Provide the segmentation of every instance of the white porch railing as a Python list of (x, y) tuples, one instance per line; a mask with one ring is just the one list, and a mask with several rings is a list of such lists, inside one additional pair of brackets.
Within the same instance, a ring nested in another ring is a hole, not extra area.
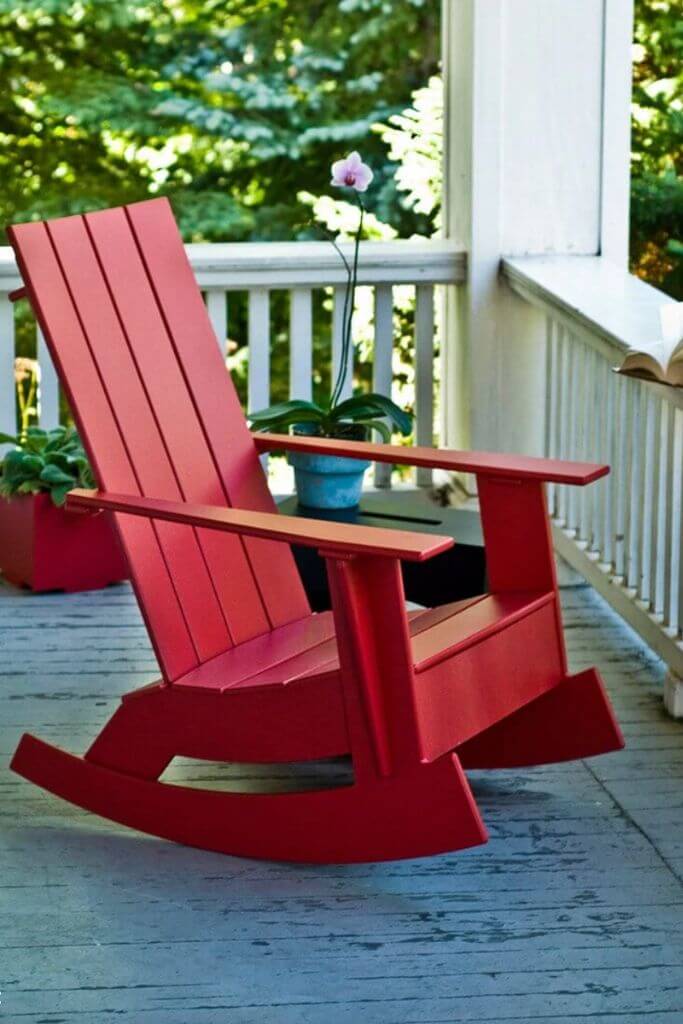
[(550, 489), (549, 500), (557, 550), (599, 590), (670, 666), (676, 677), (683, 677), (683, 390), (619, 376), (612, 371), (622, 360), (625, 349), (657, 338), (659, 305), (669, 300), (665, 295), (598, 257), (516, 258), (504, 261), (502, 272), (515, 293), (547, 313), (546, 364), (545, 455), (600, 461), (612, 465), (610, 476), (583, 490), (557, 486)]
[[(271, 390), (270, 354), (271, 342), (270, 293), (289, 292), (290, 397), (310, 399), (312, 390), (313, 358), (313, 302), (316, 289), (332, 289), (333, 305), (330, 326), (333, 369), (338, 369), (341, 353), (341, 319), (345, 278), (343, 265), (329, 243), (323, 242), (191, 244), (186, 247), (199, 284), (205, 294), (208, 311), (223, 352), (231, 327), (230, 296), (238, 292), (248, 292), (248, 408), (255, 409), (269, 405)], [(434, 352), (435, 287), (456, 284), (465, 278), (465, 255), (452, 244), (439, 241), (420, 242), (400, 241), (389, 243), (365, 243), (361, 248), (359, 283), (374, 288), (373, 389), (390, 395), (393, 383), (393, 286), (408, 285), (415, 287), (415, 378), (416, 416), (415, 443), (432, 446), (436, 440)], [(16, 416), (14, 374), (15, 340), (14, 312), (7, 294), (21, 284), (11, 249), (0, 249), (0, 430), (14, 432)], [(36, 350), (41, 372), (39, 418), (44, 427), (57, 423), (59, 414), (59, 386), (43, 340), (38, 333)], [(375, 483), (381, 486), (390, 486), (390, 466), (376, 466)], [(418, 484), (430, 483), (429, 471), (418, 471)], [(345, 395), (351, 393), (352, 377), (348, 374)]]

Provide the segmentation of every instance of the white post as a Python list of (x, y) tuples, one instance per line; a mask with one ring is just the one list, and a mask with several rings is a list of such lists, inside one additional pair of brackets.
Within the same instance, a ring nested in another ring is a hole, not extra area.
[(448, 303), (445, 358), (446, 438), (448, 445), (542, 453), (544, 433), (544, 316), (513, 296), (498, 278), (501, 255), (595, 254), (603, 251), (609, 259), (624, 262), (627, 256), (629, 149), (630, 45), (633, 0), (444, 0), (444, 52), (446, 119), (444, 222), (446, 233), (468, 251), (468, 281)]

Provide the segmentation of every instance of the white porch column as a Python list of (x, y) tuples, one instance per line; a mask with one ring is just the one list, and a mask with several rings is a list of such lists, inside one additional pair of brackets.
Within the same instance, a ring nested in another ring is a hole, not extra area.
[(543, 316), (513, 296), (497, 278), (501, 255), (600, 254), (623, 264), (627, 259), (629, 180), (632, 0), (444, 0), (444, 66), (446, 99), (445, 232), (469, 252), (468, 283), (448, 300), (445, 363), (445, 440), (448, 445), (541, 453), (544, 405), (543, 387), (545, 326)]

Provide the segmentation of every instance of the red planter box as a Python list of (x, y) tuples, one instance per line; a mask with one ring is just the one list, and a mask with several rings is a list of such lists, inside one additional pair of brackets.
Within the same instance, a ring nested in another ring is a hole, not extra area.
[(17, 496), (8, 500), (0, 499), (0, 575), (11, 583), (26, 586), (37, 592), (59, 590), (70, 592), (100, 588), (128, 577), (128, 569), (112, 519), (108, 514), (82, 515), (54, 506), (49, 494)]

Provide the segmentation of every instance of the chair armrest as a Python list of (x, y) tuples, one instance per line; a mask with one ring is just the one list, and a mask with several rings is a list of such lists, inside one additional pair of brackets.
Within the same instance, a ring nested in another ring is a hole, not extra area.
[(295, 518), (277, 514), (115, 494), (90, 490), (74, 489), (67, 494), (66, 509), (103, 509), (178, 523), (313, 547), (325, 552), (344, 555), (374, 555), (418, 562), (424, 561), (450, 548), (455, 542), (450, 537), (343, 523)]
[(278, 450), (336, 455), (360, 459), (458, 471), (494, 477), (534, 480), (583, 486), (608, 474), (609, 466), (590, 463), (555, 460), (519, 455), (479, 452), (470, 452), (414, 446), (410, 447), (303, 436), (280, 435), (267, 433), (252, 433), (259, 452)]

